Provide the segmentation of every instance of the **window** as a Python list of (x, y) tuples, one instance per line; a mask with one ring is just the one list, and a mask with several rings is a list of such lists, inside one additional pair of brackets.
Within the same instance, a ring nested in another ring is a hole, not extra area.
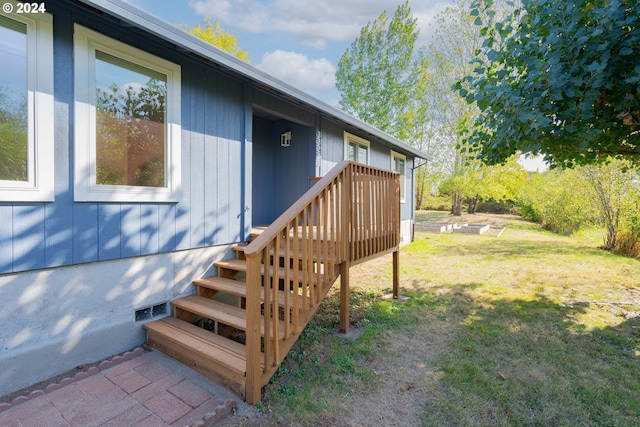
[(148, 202), (178, 202), (180, 197), (180, 66), (82, 27), (75, 25), (75, 97), (75, 201)]
[[(54, 200), (54, 169), (53, 165), (54, 151), (53, 137), (54, 133), (53, 118), (53, 55), (52, 16), (47, 13), (41, 13), (25, 15), (14, 13), (10, 15), (0, 15), (0, 61), (2, 68), (0, 75), (0, 201), (36, 201), (45, 202)], [(16, 7), (15, 1), (9, 3)]]
[(391, 169), (395, 172), (400, 173), (400, 199), (401, 203), (406, 203), (406, 175), (405, 171), (406, 167), (406, 156), (396, 152), (391, 151)]
[(354, 135), (344, 132), (345, 148), (345, 158), (348, 160), (364, 164), (369, 164), (369, 151), (370, 145), (369, 141)]

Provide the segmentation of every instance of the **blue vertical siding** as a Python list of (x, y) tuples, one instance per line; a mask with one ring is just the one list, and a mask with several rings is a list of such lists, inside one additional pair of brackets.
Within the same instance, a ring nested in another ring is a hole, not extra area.
[[(55, 201), (51, 203), (0, 203), (0, 274), (173, 251), (236, 242), (243, 237), (241, 196), (243, 167), (242, 146), (245, 140), (245, 111), (244, 88), (242, 82), (214, 71), (206, 65), (181, 54), (171, 47), (136, 33), (134, 29), (120, 27), (106, 18), (94, 15), (91, 11), (59, 3), (53, 3), (47, 7), (54, 14), (55, 182)], [(179, 203), (78, 203), (73, 200), (74, 120), (73, 30), (75, 22), (181, 65), (182, 71), (181, 109), (182, 125), (181, 181), (183, 198)]]
[(72, 246), (72, 259), (74, 264), (80, 263), (98, 261), (98, 246), (99, 242), (98, 225), (98, 203), (74, 203), (72, 215), (73, 219), (72, 231), (73, 235)]
[(113, 222), (120, 223), (121, 211), (121, 204), (112, 205), (108, 204), (104, 204), (98, 207), (99, 236), (98, 257), (100, 260), (113, 259), (121, 257), (121, 244), (122, 236), (120, 232), (120, 227), (115, 227), (109, 223)]
[(13, 209), (12, 229), (14, 242), (13, 249), (14, 265), (20, 269), (34, 269), (43, 268), (45, 264), (44, 245), (41, 244), (44, 240), (44, 206), (37, 204), (16, 205)]
[[(274, 197), (276, 203), (275, 208), (276, 217), (280, 215), (309, 189), (315, 182), (309, 178), (315, 176), (315, 165), (311, 165), (310, 156), (311, 152), (315, 152), (315, 133), (312, 128), (295, 124), (287, 121), (277, 121), (273, 127), (273, 140), (276, 152), (276, 178)], [(280, 136), (283, 132), (291, 130), (292, 136), (291, 146), (287, 148), (280, 147)]]
[(73, 255), (74, 227), (73, 178), (72, 172), (73, 168), (73, 149), (71, 142), (74, 129), (73, 117), (74, 113), (73, 100), (74, 96), (73, 61), (73, 52), (71, 48), (73, 41), (73, 19), (70, 11), (62, 9), (60, 13), (55, 13), (53, 23), (54, 38), (53, 42), (54, 54), (54, 154), (55, 203), (45, 203), (45, 223), (46, 245), (43, 241), (46, 257), (46, 267), (55, 267), (71, 264), (75, 261)]
[[(336, 162), (344, 159), (343, 131), (359, 132), (336, 120), (323, 117), (293, 100), (255, 87), (213, 67), (204, 60), (193, 57), (165, 42), (91, 9), (64, 2), (53, 2), (46, 7), (54, 14), (54, 123), (55, 201), (50, 203), (0, 203), (0, 274), (136, 256), (238, 242), (245, 238), (248, 224), (271, 222), (314, 184), (309, 178), (316, 175), (316, 148), (319, 143), (321, 160)], [(181, 90), (181, 200), (177, 203), (74, 203), (74, 61), (73, 40), (74, 22), (180, 65), (182, 77)], [(372, 165), (390, 168), (390, 148), (379, 140), (371, 140)], [(291, 148), (280, 148), (280, 133), (292, 130), (293, 139)], [(264, 119), (252, 118), (252, 110), (268, 112)], [(410, 217), (411, 202), (402, 209), (403, 218)], [(407, 157), (408, 175), (413, 161)], [(315, 141), (318, 129), (322, 132), (320, 141)], [(245, 214), (245, 206), (252, 210)]]
[[(253, 223), (258, 224), (267, 224), (272, 222), (290, 206), (312, 186), (314, 182), (309, 178), (315, 175), (315, 129), (307, 126), (303, 126), (286, 120), (268, 120), (254, 117), (253, 144), (253, 174)], [(291, 147), (285, 148), (280, 146), (280, 134), (290, 130), (292, 134)]]
[(13, 207), (6, 205), (0, 205), (0, 273), (13, 271), (14, 258), (13, 229)]
[[(190, 219), (190, 226), (188, 231), (190, 235), (189, 248), (204, 246), (205, 242), (204, 216), (205, 212), (204, 202), (206, 185), (205, 176), (205, 159), (204, 152), (206, 115), (212, 113), (207, 109), (205, 93), (207, 89), (206, 84), (206, 73), (201, 67), (195, 67), (190, 70), (189, 86), (187, 90), (191, 92), (190, 108), (187, 113), (183, 124), (189, 131), (189, 139), (187, 143), (191, 149), (190, 163), (186, 170), (191, 177), (189, 213)], [(187, 80), (183, 79), (183, 87), (186, 87)]]
[(252, 220), (254, 224), (259, 225), (266, 224), (272, 222), (275, 217), (275, 207), (273, 194), (275, 194), (275, 174), (276, 172), (275, 161), (276, 150), (270, 149), (271, 144), (276, 142), (272, 141), (271, 132), (271, 123), (267, 120), (254, 117), (253, 121), (252, 144), (253, 163), (252, 180), (253, 185), (252, 206)]

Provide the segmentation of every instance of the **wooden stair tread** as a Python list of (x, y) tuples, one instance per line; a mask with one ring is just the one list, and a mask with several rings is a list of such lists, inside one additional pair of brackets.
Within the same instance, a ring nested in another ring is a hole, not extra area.
[[(171, 301), (171, 303), (174, 307), (227, 325), (246, 332), (246, 312), (244, 309), (196, 295), (193, 295)], [(279, 330), (280, 339), (284, 338), (284, 324), (280, 321)], [(261, 316), (261, 334), (264, 335), (264, 318)]]
[(197, 286), (218, 291), (237, 296), (246, 297), (246, 283), (242, 281), (224, 278), (219, 276), (212, 276), (199, 279), (193, 281)]
[[(208, 277), (194, 280), (194, 282), (197, 286), (222, 292), (229, 294), (246, 298), (246, 283), (236, 280), (228, 279), (217, 276)], [(281, 306), (285, 306), (285, 291), (278, 291), (278, 304)], [(264, 302), (264, 287), (261, 287), (261, 292), (260, 299)], [(290, 295), (289, 302), (289, 307), (293, 307), (293, 295)], [(302, 296), (298, 294), (299, 302), (299, 307), (301, 307), (303, 302)]]
[(246, 372), (246, 346), (176, 318), (172, 317), (168, 317), (155, 321), (149, 322), (143, 325), (147, 331), (154, 331), (170, 341), (178, 343), (183, 347), (187, 347), (193, 352), (208, 358), (215, 359), (218, 363), (240, 375), (244, 376)]
[(214, 262), (214, 265), (219, 268), (224, 268), (240, 272), (246, 272), (247, 268), (246, 261), (237, 259), (230, 259), (228, 260), (223, 260)]
[[(246, 260), (231, 259), (229, 260), (225, 260), (214, 262), (214, 265), (219, 268), (240, 272), (247, 272), (247, 265)], [(280, 279), (283, 279), (285, 275), (285, 268), (279, 267), (278, 275)], [(308, 276), (306, 271), (298, 270), (298, 277), (300, 277), (304, 280)], [(314, 283), (318, 281), (318, 274), (314, 272), (311, 278)], [(290, 269), (289, 274), (290, 279), (293, 280), (294, 275), (294, 271)], [(327, 281), (323, 274), (319, 274), (322, 281)], [(261, 265), (261, 274), (264, 274), (264, 265)], [(270, 272), (273, 273), (273, 266), (270, 266)]]

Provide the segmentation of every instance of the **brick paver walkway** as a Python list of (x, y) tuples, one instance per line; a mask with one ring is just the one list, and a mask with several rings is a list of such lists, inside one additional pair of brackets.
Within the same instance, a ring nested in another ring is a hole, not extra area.
[(80, 426), (85, 427), (96, 426), (169, 426), (210, 425), (231, 412), (236, 405), (235, 401), (217, 396), (193, 376), (172, 368), (154, 353), (145, 353), (139, 356), (52, 391), (48, 391), (0, 412), (0, 426)]

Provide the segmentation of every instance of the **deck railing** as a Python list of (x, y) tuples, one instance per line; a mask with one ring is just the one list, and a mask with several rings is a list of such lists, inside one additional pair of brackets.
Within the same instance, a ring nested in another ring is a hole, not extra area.
[[(399, 230), (400, 220), (399, 175), (393, 172), (351, 162), (342, 162), (335, 167), (253, 241), (244, 250), (247, 261), (247, 290), (246, 305), (247, 315), (246, 348), (247, 372), (244, 396), (249, 403), (257, 403), (260, 399), (261, 388), (267, 383), (298, 337), (338, 276), (342, 274), (341, 302), (348, 306), (348, 269), (352, 265), (385, 253), (394, 252), (394, 292), (397, 292), (397, 251), (400, 235)], [(348, 326), (348, 310), (345, 319)]]

